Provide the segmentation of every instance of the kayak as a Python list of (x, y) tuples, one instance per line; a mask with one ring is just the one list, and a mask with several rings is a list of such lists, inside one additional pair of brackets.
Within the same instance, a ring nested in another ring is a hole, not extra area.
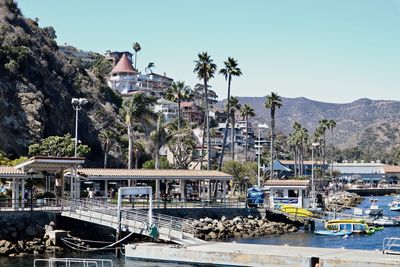
[(318, 235), (331, 236), (341, 236), (350, 235), (353, 233), (350, 231), (339, 231), (325, 230), (321, 230), (319, 231), (315, 231), (314, 233)]

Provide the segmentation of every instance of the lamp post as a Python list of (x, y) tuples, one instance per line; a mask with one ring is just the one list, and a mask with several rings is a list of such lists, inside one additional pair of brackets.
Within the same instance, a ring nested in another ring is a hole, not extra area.
[(311, 191), (312, 205), (312, 209), (316, 210), (315, 209), (315, 192), (314, 175), (314, 148), (319, 146), (319, 143), (312, 143), (311, 151), (312, 153), (312, 161), (311, 178)]
[(258, 167), (257, 184), (259, 188), (261, 185), (261, 175), (260, 171), (261, 167), (260, 159), (261, 151), (261, 129), (267, 129), (268, 127), (268, 125), (264, 124), (258, 124)]
[(72, 98), (71, 103), (73, 108), (76, 112), (75, 119), (75, 138), (74, 153), (74, 157), (77, 157), (77, 151), (78, 133), (78, 113), (80, 109), (81, 111), (82, 106), (88, 103), (88, 100), (85, 98)]
[(38, 173), (33, 170), (35, 169), (31, 169), (27, 172), (27, 175), (31, 176), (30, 177), (31, 182), (30, 189), (30, 211), (33, 211), (33, 176)]
[[(72, 98), (71, 102), (72, 106), (75, 111), (75, 129), (74, 148), (74, 156), (76, 159), (77, 155), (78, 133), (78, 116), (79, 110), (81, 110), (83, 105), (87, 104), (88, 100), (85, 98)], [(71, 176), (71, 184), (70, 197), (73, 198), (74, 191), (78, 191), (73, 189), (77, 182), (76, 172), (77, 172), (75, 168), (74, 173), (75, 174)]]
[(248, 181), (249, 179), (246, 175), (243, 179), (245, 184), (245, 207), (247, 210), (248, 204), (248, 189), (247, 191), (248, 187)]

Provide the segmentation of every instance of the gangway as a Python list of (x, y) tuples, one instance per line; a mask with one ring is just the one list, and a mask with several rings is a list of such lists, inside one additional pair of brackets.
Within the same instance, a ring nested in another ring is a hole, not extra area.
[(158, 238), (165, 241), (169, 241), (183, 245), (192, 245), (203, 244), (205, 241), (195, 238), (195, 228), (192, 224), (193, 220), (164, 215), (152, 212), (150, 217), (148, 211), (133, 208), (125, 209), (121, 209), (119, 215), (117, 206), (113, 204), (93, 201), (91, 199), (85, 200), (74, 199), (72, 200), (62, 200), (62, 210), (61, 215), (64, 216), (109, 227), (139, 234), (153, 237), (154, 231), (151, 231), (155, 226), (158, 231)]
[(113, 263), (112, 260), (108, 259), (100, 259), (80, 258), (51, 258), (47, 259), (35, 259), (34, 262), (34, 267), (46, 266), (55, 267), (55, 266), (59, 267), (63, 266), (68, 267), (76, 266), (76, 267), (80, 266), (85, 267), (113, 267)]

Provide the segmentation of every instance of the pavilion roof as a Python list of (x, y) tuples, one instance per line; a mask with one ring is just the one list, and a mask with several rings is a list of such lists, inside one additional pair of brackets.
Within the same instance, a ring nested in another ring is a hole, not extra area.
[(270, 187), (271, 186), (284, 186), (282, 187), (289, 186), (297, 186), (306, 187), (310, 184), (310, 180), (295, 180), (291, 179), (293, 180), (269, 180), (264, 183), (264, 186)]
[(163, 170), (145, 169), (111, 169), (89, 168), (78, 169), (78, 175), (83, 176), (88, 180), (125, 180), (129, 179), (146, 180), (172, 179), (195, 180), (207, 180), (211, 179), (218, 180), (233, 180), (233, 177), (230, 175), (219, 171), (193, 170), (161, 169)]
[(0, 166), (0, 178), (23, 178), (27, 176), (26, 173), (14, 167), (10, 166)]
[(114, 67), (111, 72), (112, 73), (129, 73), (136, 74), (137, 72), (133, 67), (131, 62), (124, 52), (121, 58), (118, 62)]

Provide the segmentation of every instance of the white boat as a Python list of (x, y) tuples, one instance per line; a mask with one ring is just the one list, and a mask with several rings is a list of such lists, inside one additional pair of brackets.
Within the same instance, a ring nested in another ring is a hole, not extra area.
[(376, 199), (372, 199), (370, 200), (371, 204), (369, 208), (366, 212), (369, 216), (382, 216), (383, 214), (383, 209), (378, 206), (378, 200)]
[(389, 204), (390, 210), (395, 211), (400, 211), (400, 195), (395, 195), (391, 203)]
[(400, 226), (400, 221), (396, 218), (382, 217), (373, 220), (373, 224), (379, 226), (386, 226), (384, 227), (393, 226)]

